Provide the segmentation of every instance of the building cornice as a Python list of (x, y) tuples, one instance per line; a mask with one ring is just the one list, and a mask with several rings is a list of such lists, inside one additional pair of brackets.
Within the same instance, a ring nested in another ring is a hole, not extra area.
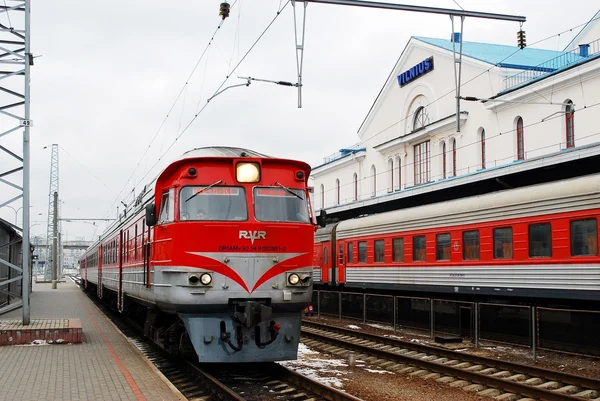
[(366, 149), (362, 149), (347, 155), (343, 157), (317, 167), (313, 168), (311, 175), (313, 177), (318, 177), (347, 166), (362, 161), (366, 156)]

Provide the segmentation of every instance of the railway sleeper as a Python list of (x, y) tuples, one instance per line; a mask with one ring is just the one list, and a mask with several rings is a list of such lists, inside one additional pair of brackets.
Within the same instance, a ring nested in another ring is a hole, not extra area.
[(480, 384), (476, 384), (476, 383), (464, 387), (463, 390), (470, 392), (479, 392), (485, 389), (486, 387)]
[(597, 398), (599, 394), (598, 391), (589, 389), (576, 394), (573, 394), (577, 397), (588, 399)]
[(502, 401), (516, 401), (520, 398), (518, 395), (511, 393), (505, 393), (498, 396), (494, 397), (495, 400)]
[(572, 385), (567, 385), (565, 386), (564, 386), (555, 390), (557, 393), (574, 394), (582, 391), (582, 389), (576, 386)]
[(456, 387), (461, 388), (466, 386), (470, 384), (473, 384), (468, 381), (464, 380), (457, 380), (449, 384), (450, 387)]
[(548, 381), (538, 386), (537, 387), (541, 389), (555, 390), (560, 388), (562, 385), (561, 383), (554, 381)]

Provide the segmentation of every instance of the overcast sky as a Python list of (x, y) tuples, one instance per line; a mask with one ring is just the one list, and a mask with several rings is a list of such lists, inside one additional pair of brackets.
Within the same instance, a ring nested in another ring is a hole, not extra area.
[[(358, 142), (357, 130), (410, 36), (450, 38), (451, 26), (448, 16), (327, 5), (309, 4), (307, 10), (303, 84), (303, 108), (297, 109), (297, 89), (259, 82), (228, 90), (214, 98), (169, 151), (165, 152), (210, 97), (286, 1), (274, 0), (238, 0), (160, 131), (160, 126), (219, 23), (219, 0), (182, 0), (177, 2), (152, 0), (104, 1), (32, 0), (32, 51), (37, 57), (31, 74), (32, 136), (32, 235), (45, 235), (48, 208), (50, 150), (42, 148), (53, 143), (60, 144), (60, 194), (63, 218), (99, 218), (116, 216), (117, 194), (125, 187), (120, 199), (126, 199), (133, 189), (152, 179), (168, 162), (191, 148), (215, 145), (246, 147), (269, 155), (300, 159), (317, 166), (326, 155)], [(577, 6), (565, 7), (565, 1), (519, 0), (460, 0), (463, 9), (526, 16), (527, 42), (531, 43), (586, 22), (597, 10), (591, 1), (576, 1)], [(297, 81), (292, 5), (288, 5), (225, 86), (243, 83), (239, 75), (272, 80)], [(516, 45), (517, 23), (469, 18), (465, 21), (464, 40)], [(91, 223), (63, 223), (63, 235), (70, 241), (82, 236), (89, 240), (103, 231)], [(576, 30), (534, 46), (562, 51)], [(401, 2), (435, 7), (458, 8), (453, 0)], [(156, 133), (156, 139), (126, 186), (126, 182)], [(14, 211), (3, 207), (0, 217), (14, 222)], [(1, 23), (7, 24), (6, 15), (0, 15)], [(299, 17), (303, 4), (296, 3)]]

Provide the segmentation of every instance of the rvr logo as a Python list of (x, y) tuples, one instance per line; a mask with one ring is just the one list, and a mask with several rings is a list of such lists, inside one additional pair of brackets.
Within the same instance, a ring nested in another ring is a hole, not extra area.
[(240, 230), (239, 233), (239, 239), (249, 239), (253, 245), (255, 240), (259, 239), (266, 240), (266, 232), (264, 231), (252, 231)]

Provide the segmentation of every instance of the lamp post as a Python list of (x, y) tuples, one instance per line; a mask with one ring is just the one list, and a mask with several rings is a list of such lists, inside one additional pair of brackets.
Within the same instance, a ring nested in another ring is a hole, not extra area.
[(15, 212), (15, 225), (17, 225), (17, 215), (18, 211), (16, 210), (22, 209), (22, 207), (18, 209), (15, 209), (14, 207), (7, 205), (4, 206), (10, 208)]

